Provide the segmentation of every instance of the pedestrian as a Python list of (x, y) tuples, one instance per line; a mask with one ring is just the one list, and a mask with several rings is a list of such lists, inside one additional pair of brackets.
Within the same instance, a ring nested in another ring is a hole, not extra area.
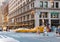
[(56, 34), (58, 34), (58, 28), (56, 28)]
[(40, 28), (38, 27), (37, 33), (40, 34)]
[(48, 27), (44, 26), (44, 31), (43, 35), (46, 36), (48, 36), (47, 32), (47, 28)]
[(46, 25), (48, 32), (51, 32), (50, 24), (48, 23), (46, 23)]

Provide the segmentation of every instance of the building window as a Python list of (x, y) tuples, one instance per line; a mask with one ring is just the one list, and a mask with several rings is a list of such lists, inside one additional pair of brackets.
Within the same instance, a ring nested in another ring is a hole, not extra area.
[(44, 2), (40, 1), (40, 7), (43, 7), (43, 3)]
[(52, 12), (51, 14), (51, 18), (58, 18), (59, 17), (59, 13), (57, 12)]
[(44, 18), (47, 18), (48, 17), (48, 13), (46, 11), (45, 14)]
[(34, 1), (31, 5), (32, 9), (34, 6)]
[(32, 13), (31, 18), (34, 18), (34, 14), (33, 15)]
[(29, 19), (29, 15), (27, 15), (27, 21)]
[(25, 16), (23, 16), (23, 20), (25, 20)]
[(43, 25), (42, 24), (42, 19), (40, 19), (39, 22), (39, 26)]
[(29, 0), (26, 0), (27, 4), (29, 3)]
[(18, 4), (20, 3), (19, 1)]
[(25, 3), (25, 1), (23, 4), (24, 7)]
[(48, 6), (48, 2), (44, 2), (44, 8), (47, 8)]
[(21, 14), (21, 9), (19, 7), (19, 14)]
[(54, 2), (49, 3), (51, 4), (51, 8), (54, 8)]
[(23, 7), (23, 12), (25, 12), (25, 7)]
[[(44, 19), (44, 25), (48, 24), (48, 19)], [(39, 20), (39, 24), (41, 27), (42, 23), (42, 19)]]
[(42, 18), (42, 13), (41, 11), (39, 17)]
[(29, 9), (29, 5), (27, 5), (27, 11)]
[(41, 19), (43, 15), (43, 18), (48, 18), (48, 13), (46, 12), (40, 12), (39, 18), (40, 17)]
[(22, 4), (19, 6), (22, 7)]
[(19, 1), (22, 2), (22, 0)]
[(22, 21), (22, 16), (21, 18), (21, 23)]
[(21, 14), (22, 12), (22, 7), (21, 9)]
[(56, 3), (56, 8), (60, 7), (59, 6), (59, 3), (57, 1)]
[(51, 14), (51, 18), (58, 18), (58, 15), (56, 14)]
[(31, 0), (31, 2), (33, 1), (35, 0)]

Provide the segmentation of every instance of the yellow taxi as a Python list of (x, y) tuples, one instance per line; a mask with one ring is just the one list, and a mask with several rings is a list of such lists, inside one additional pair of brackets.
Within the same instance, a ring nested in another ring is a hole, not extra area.
[(28, 32), (29, 29), (23, 28), (18, 28), (20, 29), (16, 29), (15, 32)]
[[(40, 27), (37, 27), (29, 29), (25, 28), (20, 28), (13, 31), (18, 32), (24, 32), (24, 33), (28, 32), (35, 33), (39, 30), (40, 33), (43, 33), (44, 31), (44, 27), (42, 26), (38, 26)], [(47, 31), (49, 31), (48, 28)]]

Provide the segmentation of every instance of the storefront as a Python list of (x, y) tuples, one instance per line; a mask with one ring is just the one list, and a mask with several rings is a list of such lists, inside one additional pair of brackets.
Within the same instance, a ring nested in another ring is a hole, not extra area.
[(51, 12), (51, 18), (59, 18), (59, 12)]
[(51, 26), (58, 26), (59, 24), (59, 18), (58, 20), (59, 16), (59, 12), (51, 12)]
[(58, 26), (59, 24), (59, 20), (51, 20), (51, 26)]
[[(44, 19), (44, 25), (45, 25), (49, 22), (48, 19)], [(40, 19), (39, 22), (39, 26), (43, 25), (42, 24), (42, 19)]]

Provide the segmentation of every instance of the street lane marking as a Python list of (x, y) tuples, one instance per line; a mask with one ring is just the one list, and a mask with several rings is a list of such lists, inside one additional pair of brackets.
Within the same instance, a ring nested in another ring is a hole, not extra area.
[(8, 38), (8, 37), (4, 35), (0, 35), (0, 38)]
[(6, 38), (4, 36), (0, 35), (1, 38)]
[(9, 37), (5, 35), (0, 35), (0, 42), (21, 42), (13, 38)]

